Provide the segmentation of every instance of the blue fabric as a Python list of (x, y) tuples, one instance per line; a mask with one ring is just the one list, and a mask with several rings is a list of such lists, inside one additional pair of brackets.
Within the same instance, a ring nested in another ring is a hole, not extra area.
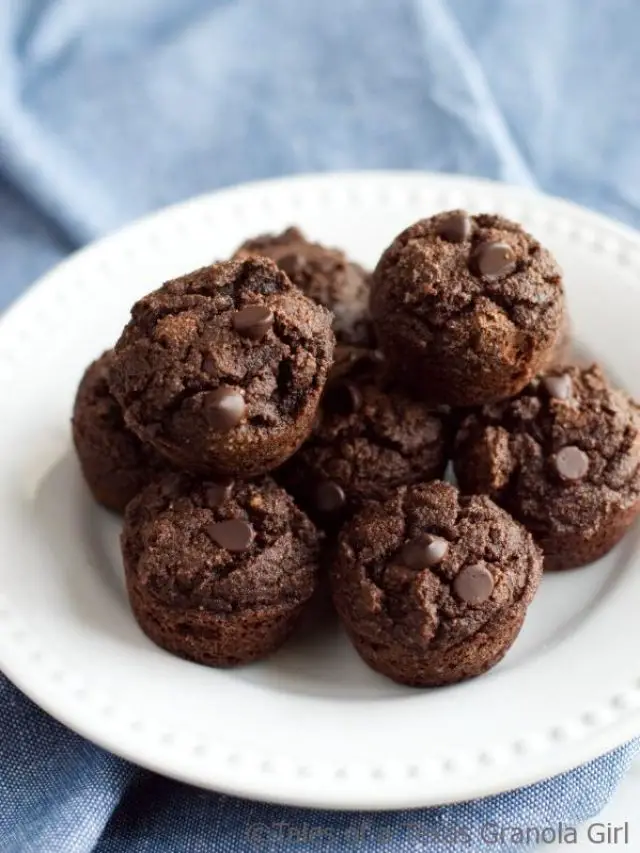
[[(635, 224), (640, 224), (640, 98), (639, 5), (633, 0), (589, 4), (576, 0), (173, 0), (2, 0), (0, 10), (0, 308), (5, 306), (34, 278), (74, 248), (151, 209), (223, 185), (286, 173), (345, 168), (419, 168), (486, 175), (564, 195)], [(414, 851), (488, 849), (479, 828), (492, 820), (501, 826), (571, 824), (595, 814), (608, 799), (637, 750), (634, 743), (572, 773), (527, 789), (476, 803), (411, 813), (370, 815), (334, 814), (279, 808), (196, 791), (138, 769), (85, 742), (39, 711), (0, 675), (0, 852), (7, 853), (178, 851), (311, 850)], [(490, 850), (526, 849), (506, 841)]]

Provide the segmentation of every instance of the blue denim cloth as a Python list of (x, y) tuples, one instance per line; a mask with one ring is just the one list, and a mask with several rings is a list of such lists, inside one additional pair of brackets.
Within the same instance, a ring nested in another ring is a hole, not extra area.
[[(637, 48), (640, 8), (634, 0), (585, 3), (580, 0), (172, 0), (1, 0), (0, 11), (0, 308), (5, 306), (38, 275), (76, 247), (149, 210), (219, 186), (286, 173), (349, 168), (417, 168), (485, 175), (563, 195), (635, 224), (640, 224), (640, 53)], [(195, 790), (140, 770), (87, 743), (39, 711), (0, 675), (0, 853), (38, 853), (291, 850), (338, 851), (524, 850), (524, 845), (492, 844), (481, 835), (481, 826), (572, 824), (596, 813), (608, 799), (638, 748), (635, 742), (571, 773), (527, 789), (474, 803), (408, 813), (370, 815), (325, 813), (257, 804)]]

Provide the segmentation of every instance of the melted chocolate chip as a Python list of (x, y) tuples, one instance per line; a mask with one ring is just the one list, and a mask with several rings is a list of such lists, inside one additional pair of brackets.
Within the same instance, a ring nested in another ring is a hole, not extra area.
[(565, 400), (569, 399), (572, 395), (573, 389), (572, 377), (568, 374), (555, 375), (557, 376), (550, 375), (543, 379), (543, 385), (549, 396), (556, 399)]
[(224, 482), (213, 482), (208, 485), (206, 491), (206, 496), (207, 506), (212, 509), (220, 506), (227, 500), (231, 493), (233, 484), (231, 480)]
[(274, 320), (274, 314), (268, 307), (260, 305), (250, 305), (235, 312), (233, 319), (233, 325), (236, 331), (244, 337), (254, 340), (261, 340), (273, 326)]
[(421, 536), (405, 544), (401, 551), (400, 556), (402, 563), (410, 568), (419, 571), (437, 565), (443, 560), (447, 553), (449, 548), (449, 543), (444, 539), (440, 537), (427, 535), (428, 536)]
[(346, 497), (343, 489), (336, 483), (332, 481), (324, 481), (318, 485), (315, 494), (315, 501), (317, 509), (321, 512), (326, 513), (331, 513), (336, 512), (343, 508), (346, 502)]
[(241, 519), (230, 519), (207, 526), (207, 533), (212, 540), (222, 548), (230, 552), (241, 552), (247, 550), (253, 541), (255, 535), (254, 530), (251, 524)]
[(226, 432), (232, 429), (240, 423), (244, 416), (246, 407), (244, 399), (241, 393), (226, 386), (221, 387), (207, 394), (204, 401), (204, 409), (207, 420), (213, 429), (222, 432)]
[(467, 604), (475, 605), (483, 602), (491, 596), (494, 588), (494, 580), (490, 571), (483, 564), (473, 564), (462, 569), (456, 577), (453, 583), (453, 590), (457, 597)]
[(437, 233), (443, 240), (453, 243), (462, 243), (471, 236), (473, 224), (471, 218), (464, 211), (457, 211), (452, 213), (440, 222)]
[(512, 273), (516, 266), (515, 254), (511, 246), (503, 242), (487, 242), (481, 244), (476, 248), (471, 257), (472, 266), (477, 273), (487, 279), (498, 279)]
[(579, 481), (585, 477), (589, 468), (589, 459), (586, 453), (576, 446), (566, 446), (557, 453), (554, 459), (555, 468), (560, 477), (566, 481)]

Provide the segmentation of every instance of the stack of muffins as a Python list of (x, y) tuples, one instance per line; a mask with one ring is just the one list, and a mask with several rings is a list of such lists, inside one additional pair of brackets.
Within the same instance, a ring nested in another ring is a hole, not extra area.
[[(419, 221), (401, 233), (384, 252), (372, 276), (337, 250), (309, 242), (297, 228), (248, 240), (227, 260), (169, 282), (136, 303), (118, 343), (88, 368), (78, 388), (72, 434), (85, 478), (97, 502), (124, 515), (122, 548), (129, 598), (139, 625), (155, 643), (178, 655), (216, 667), (241, 664), (269, 655), (292, 634), (325, 576), (330, 578), (334, 605), (358, 653), (372, 668), (401, 683), (433, 687), (481, 674), (500, 660), (515, 639), (545, 571), (581, 566), (602, 556), (619, 540), (640, 510), (640, 412), (634, 401), (610, 385), (600, 368), (567, 363), (568, 324), (561, 272), (550, 253), (518, 225), (501, 217), (452, 211)], [(460, 488), (442, 479), (450, 461)]]

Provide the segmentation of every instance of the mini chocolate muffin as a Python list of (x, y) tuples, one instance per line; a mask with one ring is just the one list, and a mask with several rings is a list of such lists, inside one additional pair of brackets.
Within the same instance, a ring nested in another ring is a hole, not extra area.
[(542, 555), (528, 532), (486, 496), (462, 496), (453, 485), (437, 481), (398, 489), (385, 504), (369, 504), (342, 531), (331, 577), (334, 603), (356, 650), (370, 667), (400, 683), (421, 687), (445, 685), (480, 675), (496, 664), (505, 655), (517, 636), (542, 576)]
[(458, 406), (474, 406), (516, 395), (549, 362), (564, 324), (565, 300), (560, 270), (551, 254), (517, 224), (496, 215), (470, 215), (462, 211), (452, 211), (419, 221), (400, 234), (382, 256), (373, 275), (371, 305), (374, 324), (381, 348), (398, 378), (426, 400)]
[(116, 348), (110, 375), (110, 387), (123, 409), (127, 426), (178, 467), (207, 474), (253, 476), (272, 469), (293, 453), (309, 434), (332, 359), (334, 344), (330, 313), (303, 295), (273, 262), (264, 258), (214, 264), (170, 282), (137, 302)]
[(142, 443), (125, 425), (120, 406), (110, 392), (108, 384), (108, 375), (114, 352), (110, 349), (87, 368), (78, 388), (72, 416), (72, 436), (83, 475), (96, 501), (111, 510), (122, 513), (128, 503), (150, 480), (168, 467), (164, 460), (150, 447)]
[(376, 359), (360, 357), (349, 369), (328, 382), (311, 436), (290, 460), (275, 475), (319, 527), (334, 531), (368, 500), (386, 500), (398, 486), (439, 478), (445, 473), (452, 437), (448, 411), (433, 411), (427, 404), (415, 400), (396, 387)]
[(288, 495), (269, 478), (248, 482), (206, 482), (184, 474), (173, 474), (150, 485), (128, 505), (121, 539), (128, 592), (133, 612), (143, 631), (158, 645), (179, 656), (208, 665), (222, 667), (237, 665), (268, 656), (288, 638), (316, 587), (319, 545), (317, 531)]
[(457, 436), (454, 463), (457, 477), (462, 490), (488, 494), (530, 530), (545, 554), (545, 569), (565, 569), (589, 563), (604, 555), (621, 538), (640, 510), (640, 409), (627, 395), (612, 388), (598, 366), (556, 368), (534, 381), (515, 399), (484, 407), (464, 420)]
[(370, 275), (359, 265), (350, 261), (342, 251), (309, 241), (297, 227), (290, 227), (279, 234), (265, 234), (248, 240), (234, 253), (234, 258), (265, 256), (272, 259), (308, 297), (328, 308), (334, 315), (333, 327), (338, 343), (361, 347), (370, 348), (374, 346), (374, 335), (369, 313)]

